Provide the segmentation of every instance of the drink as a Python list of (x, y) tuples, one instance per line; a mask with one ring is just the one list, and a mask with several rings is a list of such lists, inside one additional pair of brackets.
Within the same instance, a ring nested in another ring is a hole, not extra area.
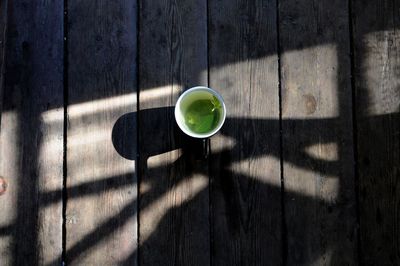
[(184, 114), (185, 122), (189, 129), (196, 133), (206, 133), (211, 131), (217, 127), (221, 116), (222, 110), (221, 104), (217, 98), (213, 95), (213, 99), (202, 99), (193, 101), (188, 107)]
[(204, 87), (195, 87), (183, 93), (179, 99), (175, 108), (175, 117), (178, 124), (182, 131), (190, 136), (198, 138), (206, 138), (216, 133), (221, 128), (226, 116), (226, 109), (222, 97), (217, 93), (211, 89)]

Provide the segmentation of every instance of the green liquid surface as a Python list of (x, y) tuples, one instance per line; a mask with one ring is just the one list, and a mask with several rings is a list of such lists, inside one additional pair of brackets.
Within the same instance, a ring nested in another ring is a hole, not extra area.
[(221, 118), (222, 108), (220, 103), (216, 97), (213, 97), (213, 99), (201, 99), (193, 101), (188, 107), (184, 113), (185, 122), (189, 129), (194, 132), (200, 134), (209, 132), (215, 129), (218, 125), (220, 118)]

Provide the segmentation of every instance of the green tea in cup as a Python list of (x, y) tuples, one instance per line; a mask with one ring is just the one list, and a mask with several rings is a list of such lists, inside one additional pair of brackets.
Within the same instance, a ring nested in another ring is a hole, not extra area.
[(224, 102), (222, 98), (218, 93), (211, 89), (206, 87), (194, 87), (184, 92), (179, 98), (175, 107), (175, 117), (178, 125), (184, 133), (190, 136), (198, 138), (206, 138), (211, 136), (217, 132), (223, 125), (226, 115), (226, 110)]

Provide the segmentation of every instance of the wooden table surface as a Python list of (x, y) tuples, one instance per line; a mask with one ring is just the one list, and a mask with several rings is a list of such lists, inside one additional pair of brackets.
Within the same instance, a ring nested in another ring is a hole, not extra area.
[[(391, 0), (202, 0), (114, 0), (30, 0), (0, 0), (0, 118), (0, 265), (167, 265), (400, 265), (400, 2)], [(210, 86), (222, 94), (229, 112), (221, 132), (211, 138), (209, 157), (203, 158), (201, 143), (184, 136), (174, 122), (173, 107), (182, 91), (196, 85)]]

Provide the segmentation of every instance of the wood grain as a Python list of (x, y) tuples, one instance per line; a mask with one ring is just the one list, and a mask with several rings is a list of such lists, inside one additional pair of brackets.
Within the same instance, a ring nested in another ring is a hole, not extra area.
[[(0, 265), (60, 265), (64, 262), (69, 265), (400, 265), (399, 245), (400, 115), (400, 3), (392, 0), (349, 1), (279, 0), (139, 1), (67, 0), (65, 26), (63, 1), (45, 1), (1, 0), (0, 5), (0, 175), (8, 184), (6, 192), (0, 195)], [(211, 86), (223, 95), (228, 109), (228, 116), (222, 131), (211, 139), (211, 154), (207, 159), (202, 156), (202, 143), (186, 136), (176, 127), (172, 109), (180, 93), (195, 85)], [(65, 247), (63, 251), (63, 197), (65, 197)], [(354, 94), (351, 90), (351, 73), (354, 78)], [(66, 187), (63, 195), (63, 177), (66, 173)], [(351, 50), (354, 54), (353, 73), (351, 67)], [(64, 25), (68, 39), (64, 41)], [(69, 120), (64, 122), (64, 110)]]
[[(5, 73), (5, 80), (0, 141), (0, 175), (4, 176), (9, 185), (7, 191), (0, 198), (1, 211), (0, 220), (0, 227), (4, 229), (0, 238), (0, 251), (1, 265), (45, 265), (50, 263), (61, 264), (62, 242), (62, 200), (61, 193), (63, 178), (63, 123), (50, 123), (45, 119), (47, 112), (63, 111), (63, 6), (61, 2), (37, 1), (10, 1), (8, 7), (7, 39)], [(57, 191), (53, 195), (53, 204), (47, 206), (42, 195), (48, 191)], [(2, 0), (1, 7), (2, 12), (4, 7)]]
[(140, 78), (139, 110), (140, 170), (140, 265), (208, 265), (210, 260), (209, 239), (209, 207), (207, 170), (205, 161), (196, 161), (196, 142), (185, 137), (176, 125), (172, 108), (181, 92), (195, 85), (207, 85), (207, 34), (206, 1), (166, 1), (140, 1), (140, 28), (139, 37), (140, 43), (139, 56)]
[(3, 100), (2, 101), (3, 93), (4, 80), (5, 64), (5, 51), (6, 43), (7, 15), (8, 1), (2, 1), (0, 4), (0, 126), (1, 124), (1, 115)]
[(355, 80), (358, 151), (359, 194), (360, 212), (360, 237), (361, 243), (360, 252), (361, 264), (366, 265), (398, 265), (400, 261), (400, 235), (399, 231), (400, 223), (398, 212), (400, 204), (400, 114), (400, 5), (397, 1), (358, 1), (353, 1), (353, 36), (355, 60)]
[(349, 45), (349, 26), (347, 1), (281, 0), (279, 9), (280, 45), (282, 54), (281, 59), (283, 154), (283, 172), (285, 191), (284, 199), (287, 234), (287, 265), (352, 265), (357, 264), (356, 205), (353, 151), (352, 117)]
[(113, 132), (113, 128), (118, 119), (127, 113), (136, 111), (136, 41), (137, 28), (136, 21), (137, 6), (134, 1), (90, 1), (69, 0), (68, 5), (68, 105), (67, 154), (67, 195), (66, 218), (66, 264), (71, 265), (120, 265), (124, 264), (137, 265), (137, 184), (135, 162), (122, 157), (113, 146), (124, 147), (122, 152), (136, 153), (136, 136), (132, 134), (128, 143), (124, 141), (131, 130), (126, 123), (120, 127), (117, 132)]
[(209, 36), (210, 86), (221, 93), (226, 103), (228, 116), (220, 134), (212, 138), (211, 144), (212, 154), (210, 162), (211, 168), (212, 244), (212, 265), (280, 265), (282, 261), (281, 208), (279, 125), (279, 102), (276, 9), (276, 1), (225, 1), (211, 0), (209, 4)]

